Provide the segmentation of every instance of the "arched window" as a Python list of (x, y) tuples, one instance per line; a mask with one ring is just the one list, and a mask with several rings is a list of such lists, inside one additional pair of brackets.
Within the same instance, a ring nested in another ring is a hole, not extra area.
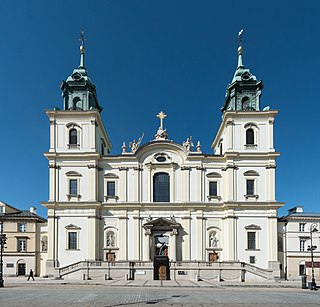
[(244, 97), (242, 100), (242, 110), (249, 110), (251, 109), (250, 105), (250, 101), (248, 97)]
[(70, 129), (69, 134), (69, 144), (72, 145), (77, 145), (77, 130), (75, 128), (71, 128), (73, 129)]
[(167, 173), (161, 172), (160, 173), (156, 173), (153, 177), (153, 201), (156, 202), (169, 202), (170, 200), (170, 177)]
[(246, 145), (254, 145), (254, 130), (251, 128), (250, 128), (246, 130)]

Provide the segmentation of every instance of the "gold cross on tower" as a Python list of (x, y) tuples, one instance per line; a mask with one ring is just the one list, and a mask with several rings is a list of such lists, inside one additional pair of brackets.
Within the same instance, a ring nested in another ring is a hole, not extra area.
[(160, 120), (160, 125), (159, 129), (163, 130), (163, 119), (167, 116), (162, 110), (160, 113), (156, 115)]

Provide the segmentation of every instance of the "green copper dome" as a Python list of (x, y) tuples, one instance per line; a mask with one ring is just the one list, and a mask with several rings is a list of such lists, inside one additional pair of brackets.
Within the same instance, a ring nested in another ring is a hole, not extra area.
[(85, 52), (84, 43), (85, 41), (83, 32), (81, 36), (82, 41), (82, 45), (80, 47), (80, 64), (78, 68), (74, 69), (71, 75), (67, 79), (67, 80), (62, 82), (61, 87), (62, 91), (62, 95), (64, 99), (64, 110), (90, 110), (94, 109), (100, 112), (102, 111), (102, 107), (100, 106), (97, 98), (96, 89), (95, 85), (91, 82), (84, 64), (84, 56)]

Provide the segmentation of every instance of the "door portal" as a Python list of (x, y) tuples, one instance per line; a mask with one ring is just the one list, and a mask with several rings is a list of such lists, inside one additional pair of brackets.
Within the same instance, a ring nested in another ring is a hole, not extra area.
[(26, 274), (26, 264), (20, 263), (18, 265), (18, 275), (22, 275), (25, 276)]

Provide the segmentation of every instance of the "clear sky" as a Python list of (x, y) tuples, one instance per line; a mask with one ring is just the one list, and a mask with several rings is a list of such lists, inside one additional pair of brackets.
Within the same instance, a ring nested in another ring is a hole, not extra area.
[(63, 107), (60, 88), (61, 81), (66, 79), (79, 64), (79, 37), (82, 29), (86, 34), (86, 65), (92, 81), (96, 84), (99, 101), (103, 108), (102, 117), (113, 146), (112, 154), (120, 154), (123, 141), (129, 142), (145, 133), (143, 143), (152, 140), (159, 124), (156, 114), (162, 110), (168, 115), (164, 122), (171, 140), (181, 143), (192, 134), (194, 142), (201, 141), (203, 152), (212, 153), (210, 146), (220, 124), (226, 86), (231, 80), (237, 64), (237, 32), (244, 28), (243, 55), (244, 65), (264, 83), (261, 107), (269, 106), (280, 111), (275, 124), (275, 147), (282, 155), (277, 161), (277, 200), (287, 203), (280, 211), (280, 215), (286, 214), (286, 210), (298, 204), (303, 205), (306, 211), (320, 211), (319, 153), (320, 149), (319, 127), (320, 27), (320, 1), (272, 1), (154, 0), (72, 1), (28, 1), (2, 0), (0, 4), (0, 75), (1, 89), (0, 135), (1, 139), (0, 162), (1, 171), (0, 200), (20, 209), (27, 209), (32, 205), (37, 206), (39, 214), (46, 216), (46, 210), (38, 203), (48, 200), (48, 164), (43, 155), (49, 148), (49, 122), (43, 110)]

